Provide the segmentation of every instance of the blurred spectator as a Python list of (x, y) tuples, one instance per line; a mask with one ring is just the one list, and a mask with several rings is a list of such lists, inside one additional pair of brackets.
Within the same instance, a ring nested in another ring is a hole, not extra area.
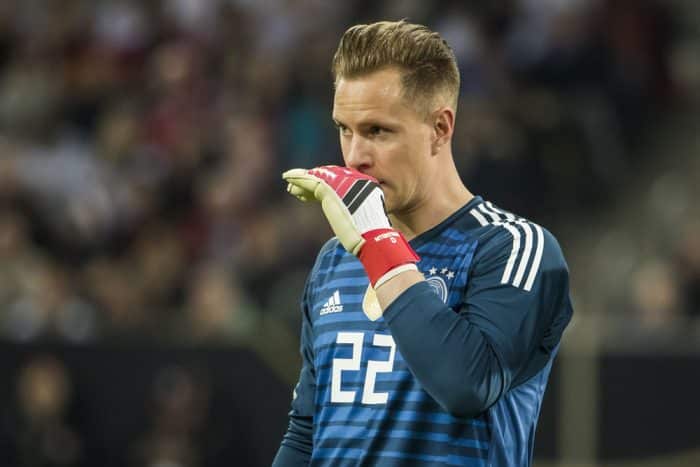
[(28, 227), (25, 219), (16, 213), (0, 211), (0, 328), (4, 337), (12, 340), (25, 341), (44, 336), (59, 336), (72, 341), (83, 341), (94, 337), (98, 330), (98, 317), (95, 310), (78, 297), (71, 285), (72, 281), (70, 272), (59, 263), (54, 263), (36, 252), (30, 243)]
[(163, 369), (155, 376), (151, 396), (151, 419), (148, 429), (132, 447), (133, 460), (131, 465), (147, 467), (169, 466), (176, 467), (195, 467), (204, 465), (201, 456), (204, 430), (206, 427), (209, 399), (207, 383), (200, 375), (196, 376), (186, 369), (179, 367), (169, 367)]
[(230, 342), (245, 341), (254, 335), (261, 314), (251, 302), (233, 274), (223, 267), (211, 264), (201, 267), (189, 284), (186, 301), (184, 323), (176, 333), (181, 334), (183, 329), (187, 330), (184, 337), (200, 341), (205, 340), (216, 342)]
[(73, 389), (70, 378), (61, 362), (52, 355), (34, 356), (21, 370), (16, 386), (17, 411), (4, 427), (3, 437), (8, 437), (13, 440), (12, 446), (14, 452), (2, 452), (10, 458), (3, 457), (3, 462), (16, 466), (40, 466), (44, 467), (73, 466), (83, 465), (84, 455), (81, 436), (72, 426), (69, 420), (69, 413), (73, 395)]
[(681, 307), (681, 300), (679, 282), (670, 264), (662, 260), (655, 259), (645, 261), (643, 265), (637, 270), (633, 278), (633, 297), (636, 316), (630, 317), (630, 323), (640, 323), (640, 327), (649, 331), (657, 331), (672, 324), (677, 323), (680, 316)]
[(683, 304), (689, 315), (696, 318), (700, 317), (700, 222), (696, 220), (687, 225), (682, 234), (677, 255), (678, 270), (680, 278), (680, 282)]

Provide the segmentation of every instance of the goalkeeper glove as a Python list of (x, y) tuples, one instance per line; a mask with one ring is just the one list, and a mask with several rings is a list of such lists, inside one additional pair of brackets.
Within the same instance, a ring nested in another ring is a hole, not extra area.
[(288, 184), (287, 191), (303, 201), (316, 200), (320, 202), (324, 213), (333, 231), (346, 250), (359, 258), (365, 269), (373, 287), (377, 287), (399, 273), (408, 270), (417, 270), (416, 264), (420, 259), (400, 232), (392, 228), (384, 207), (384, 196), (377, 180), (356, 170), (337, 166), (324, 166), (311, 169), (292, 169), (281, 175)]

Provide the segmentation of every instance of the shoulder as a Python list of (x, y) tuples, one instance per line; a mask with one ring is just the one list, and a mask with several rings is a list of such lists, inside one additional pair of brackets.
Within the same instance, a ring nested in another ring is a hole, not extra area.
[(332, 237), (324, 243), (322, 247), (321, 247), (317, 256), (317, 261), (329, 255), (334, 255), (338, 254), (338, 250), (343, 248), (339, 241), (337, 237)]
[(342, 246), (340, 242), (336, 237), (332, 237), (324, 243), (320, 249), (316, 259), (315, 267), (323, 263), (335, 260), (345, 255), (346, 251)]
[(530, 291), (542, 271), (557, 271), (568, 276), (568, 269), (559, 242), (550, 231), (536, 223), (500, 208), (487, 201), (471, 209), (469, 214), (477, 220), (479, 224), (474, 233), (478, 240), (478, 246), (475, 252), (474, 268), (479, 268), (481, 273), (494, 272), (500, 273), (501, 283)]
[(318, 253), (311, 269), (306, 278), (302, 300), (302, 304), (307, 304), (314, 299), (315, 295), (314, 291), (321, 285), (332, 268), (342, 256), (345, 250), (335, 236), (324, 243)]

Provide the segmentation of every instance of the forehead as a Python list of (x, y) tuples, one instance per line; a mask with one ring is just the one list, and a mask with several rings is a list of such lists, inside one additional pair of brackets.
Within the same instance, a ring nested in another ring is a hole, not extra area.
[(340, 120), (358, 116), (384, 113), (397, 115), (399, 113), (411, 110), (406, 104), (403, 98), (400, 72), (395, 69), (384, 69), (369, 74), (351, 78), (340, 78), (336, 84), (334, 100), (333, 117)]

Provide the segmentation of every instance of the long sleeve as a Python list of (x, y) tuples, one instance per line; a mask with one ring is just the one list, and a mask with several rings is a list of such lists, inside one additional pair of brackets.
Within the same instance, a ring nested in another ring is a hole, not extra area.
[(312, 446), (315, 381), (312, 334), (311, 325), (308, 315), (307, 297), (308, 283), (302, 304), (303, 314), (302, 318), (301, 345), (302, 366), (299, 380), (294, 389), (291, 411), (289, 413), (289, 426), (282, 440), (281, 445), (273, 462), (273, 467), (286, 467), (307, 466), (311, 460)]
[(495, 238), (475, 256), (464, 298), (457, 309), (446, 306), (426, 282), (414, 285), (397, 298), (383, 313), (397, 346), (416, 378), (432, 397), (453, 415), (469, 417), (479, 414), (495, 403), (508, 390), (531, 377), (544, 367), (559, 341), (572, 312), (568, 288), (568, 271), (556, 239), (543, 229), (543, 252), (532, 283), (518, 286), (503, 280), (511, 252), (511, 240), (506, 234)]

